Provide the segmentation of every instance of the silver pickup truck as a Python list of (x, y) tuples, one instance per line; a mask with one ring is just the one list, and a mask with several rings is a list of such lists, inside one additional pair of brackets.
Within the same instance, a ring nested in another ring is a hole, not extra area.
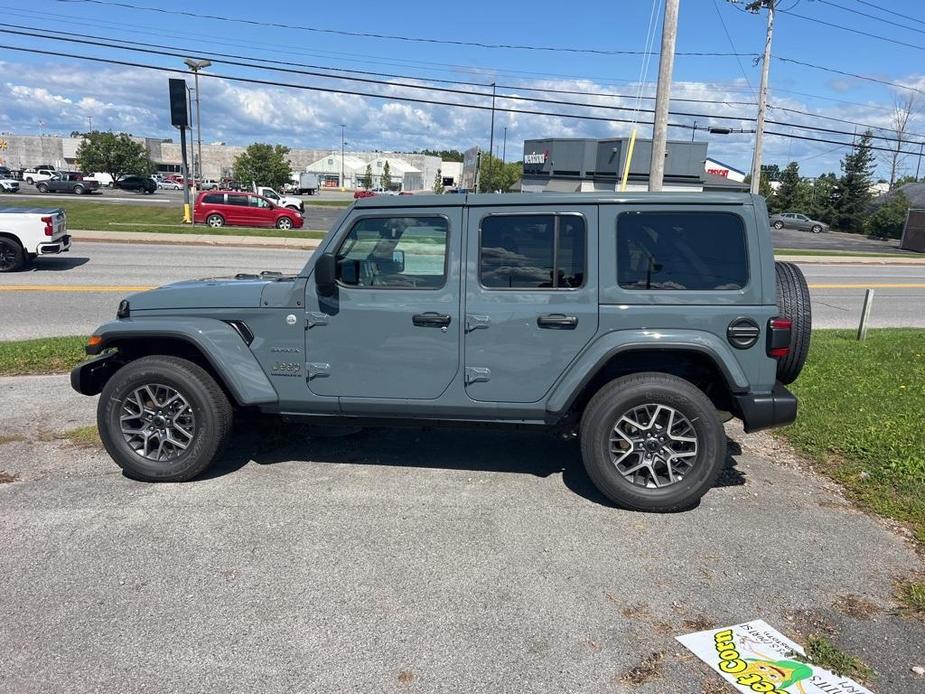
[(63, 209), (53, 208), (0, 207), (0, 273), (18, 271), (41, 255), (56, 254), (69, 251), (71, 244), (71, 237), (67, 233), (67, 218)]

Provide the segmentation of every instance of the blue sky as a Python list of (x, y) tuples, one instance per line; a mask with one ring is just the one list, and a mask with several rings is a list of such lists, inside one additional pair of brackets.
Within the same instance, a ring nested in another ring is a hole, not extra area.
[[(28, 3), (0, 0), (3, 23), (25, 25), (44, 34), (63, 32), (161, 44), (204, 54), (233, 53), (253, 58), (408, 75), (421, 84), (433, 78), (635, 96), (643, 66), (643, 56), (474, 47), (330, 34), (292, 26), (488, 43), (612, 50), (643, 50), (653, 5), (650, 1), (491, 3), (274, 3), (265, 5), (231, 0), (220, 4), (114, 0), (137, 6), (218, 14), (227, 18), (284, 24), (272, 27), (142, 10), (83, 1), (32, 0)], [(430, 147), (487, 146), (489, 113), (447, 107), (208, 79), (202, 82), (204, 140), (244, 144), (257, 140), (307, 147), (340, 147), (340, 123), (345, 123), (348, 141), (357, 148), (406, 150)], [(171, 137), (166, 104), (166, 73), (91, 63), (59, 55), (71, 53), (170, 67), (180, 64), (180, 59), (3, 34), (0, 44), (56, 51), (54, 57), (0, 49), (0, 131), (65, 133), (86, 127), (90, 115), (94, 127)], [(896, 45), (821, 25), (819, 21), (834, 23), (924, 46), (925, 6), (894, 0), (880, 0), (873, 4), (924, 20), (920, 23), (892, 15), (857, 0), (780, 0), (773, 54), (925, 90), (924, 50)], [(904, 90), (775, 60), (771, 64), (771, 104), (887, 128), (895, 94)], [(677, 52), (761, 52), (766, 17), (749, 14), (723, 0), (681, 0)], [(748, 57), (678, 55), (675, 64), (675, 97), (753, 102), (761, 68)], [(508, 127), (508, 158), (519, 157), (522, 139), (539, 136), (613, 136), (627, 133), (631, 125), (516, 114), (496, 114), (497, 140)], [(392, 95), (405, 94), (454, 102), (487, 102), (471, 95), (442, 94), (222, 65), (217, 60), (213, 73)], [(793, 158), (810, 175), (837, 168), (844, 149), (834, 145), (768, 137), (765, 161), (784, 164)], [(754, 118), (755, 106), (674, 102), (671, 110), (701, 113), (698, 123), (750, 128), (749, 122), (719, 121), (717, 115)], [(697, 135), (710, 138), (710, 154), (742, 169), (749, 167), (751, 135)], [(632, 118), (634, 113), (499, 100), (499, 106)], [(769, 117), (790, 124), (809, 124), (851, 132), (855, 126), (772, 109)], [(635, 98), (536, 94), (544, 97), (633, 108)], [(652, 56), (641, 92), (652, 95), (659, 57)], [(795, 130), (780, 124), (772, 129), (846, 141), (852, 137)], [(847, 11), (869, 13), (909, 28), (901, 28)], [(690, 130), (674, 129), (670, 136), (689, 139)], [(925, 131), (924, 115), (913, 124), (912, 131)], [(693, 117), (671, 116), (672, 122), (692, 123)], [(658, 49), (660, 23), (654, 37)]]

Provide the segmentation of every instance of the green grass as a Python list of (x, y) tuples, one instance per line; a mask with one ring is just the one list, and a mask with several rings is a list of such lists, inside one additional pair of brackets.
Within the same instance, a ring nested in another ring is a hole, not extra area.
[(887, 253), (859, 251), (823, 250), (811, 249), (785, 249), (775, 248), (774, 252), (776, 256), (817, 256), (872, 257), (899, 258), (910, 257), (920, 257), (925, 258), (925, 255), (917, 256), (913, 254)]
[(925, 619), (925, 582), (917, 581), (905, 581), (898, 584), (897, 596), (900, 601), (907, 610), (920, 617)]
[(75, 365), (87, 358), (84, 351), (86, 337), (72, 336), (15, 341), (0, 341), (0, 376), (47, 374), (67, 372)]
[(867, 509), (908, 524), (917, 539), (925, 544), (925, 419), (925, 330), (907, 329), (870, 330), (866, 342), (857, 342), (851, 330), (819, 330), (813, 332), (810, 354), (803, 372), (791, 388), (800, 400), (799, 413), (795, 424), (780, 431), (796, 448), (809, 455), (821, 470), (843, 484), (852, 498)]
[(315, 206), (338, 207), (346, 207), (353, 203), (353, 199), (322, 200), (317, 199), (311, 196), (302, 198), (305, 206)]
[(163, 233), (232, 235), (292, 238), (323, 238), (325, 231), (282, 230), (276, 229), (241, 227), (229, 227), (216, 229), (203, 225), (190, 226), (182, 224), (182, 205), (123, 205), (83, 199), (67, 200), (46, 200), (36, 197), (28, 200), (4, 201), (0, 205), (19, 207), (61, 207), (67, 212), (69, 229)]
[(86, 448), (103, 446), (102, 445), (96, 425), (88, 425), (63, 432), (61, 437), (80, 447)]
[(872, 669), (856, 657), (846, 653), (833, 644), (829, 639), (823, 636), (810, 636), (806, 648), (806, 657), (800, 659), (835, 673), (840, 676), (847, 677), (863, 683), (870, 681), (874, 674)]

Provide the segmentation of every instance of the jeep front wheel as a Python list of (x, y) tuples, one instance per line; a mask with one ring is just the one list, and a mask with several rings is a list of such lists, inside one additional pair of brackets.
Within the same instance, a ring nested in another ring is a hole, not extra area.
[(150, 356), (133, 361), (116, 372), (103, 389), (99, 402), (97, 420), (101, 439), (107, 451), (128, 476), (145, 481), (188, 481), (204, 471), (211, 463), (223, 445), (231, 428), (232, 408), (225, 394), (208, 372), (196, 364), (183, 359), (165, 356)]
[(597, 392), (586, 407), (581, 420), (580, 439), (583, 461), (589, 476), (599, 491), (616, 504), (627, 509), (652, 512), (670, 512), (691, 508), (714, 485), (724, 466), (726, 455), (726, 437), (714, 406), (704, 393), (684, 379), (664, 373), (640, 373), (616, 379)]

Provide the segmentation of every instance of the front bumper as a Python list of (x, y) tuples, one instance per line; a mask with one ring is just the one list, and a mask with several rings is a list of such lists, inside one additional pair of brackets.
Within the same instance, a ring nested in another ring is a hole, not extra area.
[(70, 375), (71, 386), (76, 391), (87, 396), (99, 394), (105, 384), (111, 376), (122, 365), (116, 360), (117, 354), (113, 352), (100, 355), (85, 361), (73, 368)]
[(736, 395), (739, 415), (743, 422), (745, 432), (749, 433), (760, 430), (787, 425), (795, 421), (798, 403), (796, 397), (782, 384), (777, 382), (770, 394), (752, 394)]
[(49, 254), (56, 254), (69, 251), (71, 244), (71, 236), (66, 234), (55, 241), (47, 243), (38, 244), (37, 249), (38, 253), (42, 255)]

